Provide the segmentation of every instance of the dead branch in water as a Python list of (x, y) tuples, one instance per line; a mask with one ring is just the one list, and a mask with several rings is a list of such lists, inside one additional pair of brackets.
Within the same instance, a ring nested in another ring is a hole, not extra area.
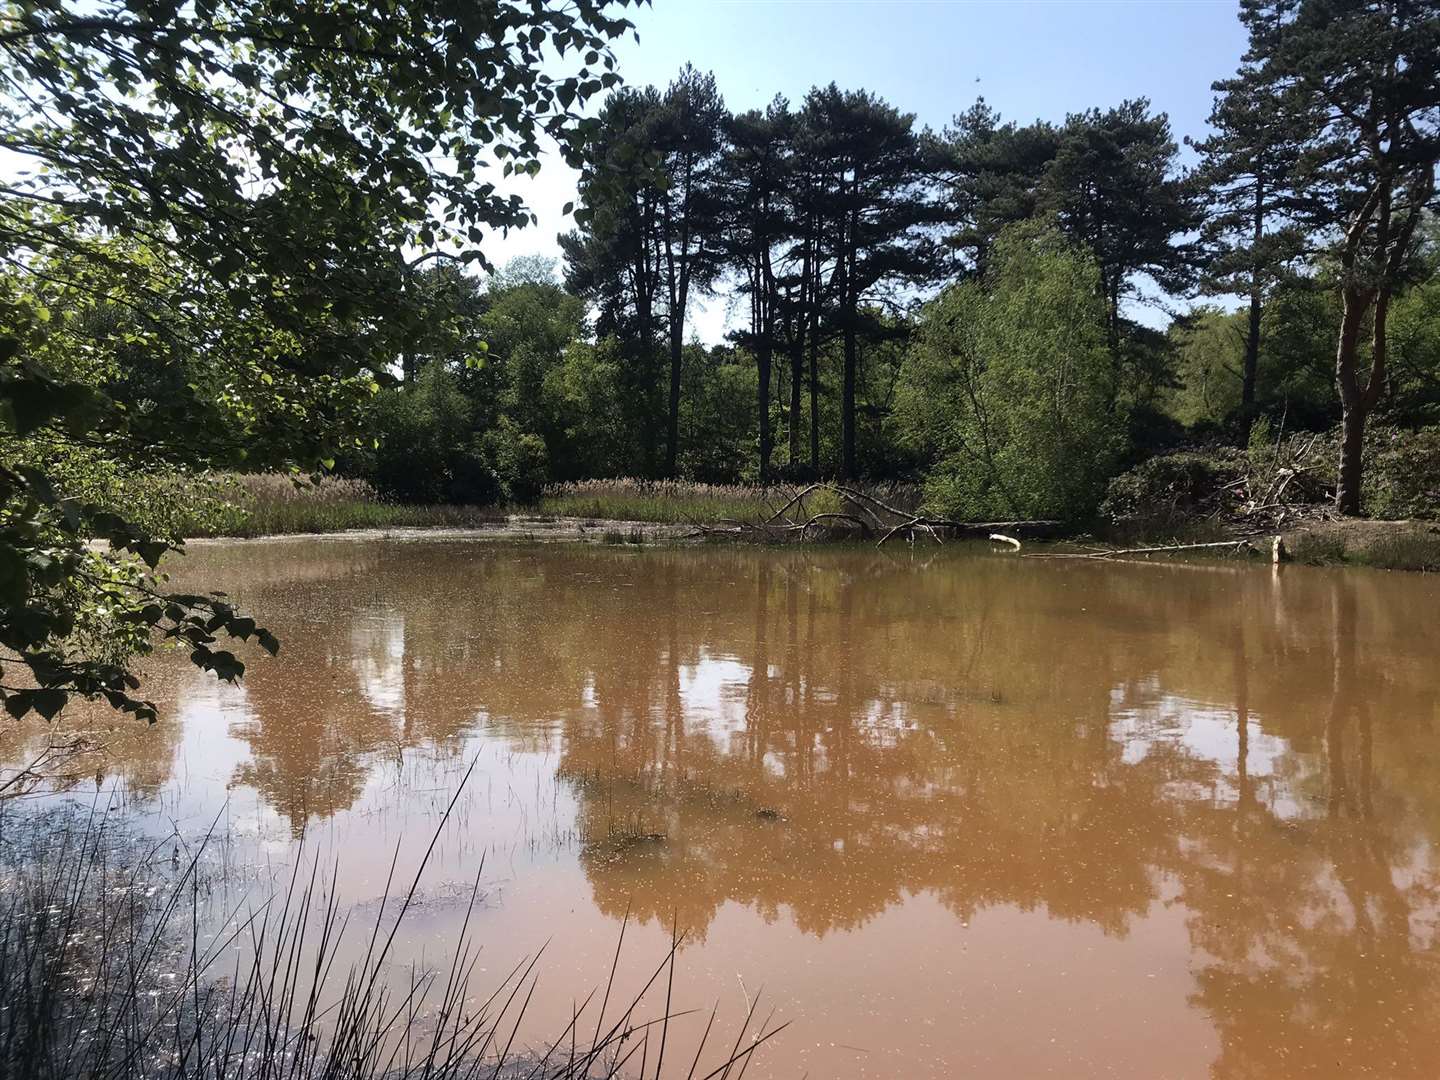
[[(1010, 533), (1042, 534), (1054, 531), (1061, 523), (1051, 520), (1019, 520), (988, 522), (959, 521), (899, 508), (860, 488), (833, 482), (815, 482), (797, 491), (776, 511), (761, 521), (724, 520), (717, 526), (698, 525), (699, 535), (727, 535), (762, 541), (806, 540), (850, 535), (865, 539), (876, 537), (878, 547), (899, 536), (912, 541), (919, 535), (929, 536), (938, 546), (947, 538), (992, 538), (1003, 534), (1003, 541), (1019, 548), (1019, 542)], [(809, 509), (806, 501), (818, 493), (827, 493), (842, 499), (842, 508)]]
[(1222, 541), (1111, 549), (1080, 552), (1052, 552), (1030, 553), (1023, 556), (1029, 558), (1076, 559), (1102, 559), (1155, 554), (1169, 554), (1205, 550), (1248, 548), (1254, 541), (1262, 538), (1263, 534)]

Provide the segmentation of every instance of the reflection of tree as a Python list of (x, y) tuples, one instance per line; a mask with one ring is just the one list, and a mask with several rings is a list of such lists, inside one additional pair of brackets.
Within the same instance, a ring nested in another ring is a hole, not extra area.
[[(857, 552), (649, 551), (331, 544), (242, 557), (222, 548), (230, 589), (285, 636), (281, 658), (252, 664), (243, 695), (249, 719), (235, 729), (254, 754), (238, 775), (295, 826), (354, 804), (371, 772), (410, 746), (458, 752), (460, 737), (477, 732), (519, 750), (551, 753), (576, 794), (582, 863), (599, 907), (705, 931), (724, 904), (739, 904), (817, 935), (857, 927), (919, 891), (938, 897), (960, 920), (995, 904), (1039, 911), (1122, 935), (1161, 898), (1184, 906), (1193, 954), (1194, 998), (1220, 1032), (1216, 1077), (1300, 1076), (1312, 1072), (1430, 1075), (1436, 1060), (1424, 1039), (1440, 1016), (1436, 930), (1440, 892), (1432, 851), (1440, 831), (1434, 664), (1440, 649), (1431, 582), (1375, 574), (1269, 573), (1217, 568), (937, 559), (926, 569)], [(169, 754), (122, 766), (153, 785)]]
[[(699, 718), (677, 739), (670, 709), (648, 723), (601, 697), (593, 714), (577, 714), (566, 728), (561, 767), (581, 783), (585, 863), (601, 907), (668, 921), (672, 911), (701, 932), (723, 901), (746, 903), (772, 918), (784, 907), (799, 926), (816, 933), (858, 925), (916, 890), (934, 891), (961, 916), (994, 902), (1045, 908), (1062, 917), (1088, 919), (1115, 931), (1148, 906), (1155, 891), (1150, 867), (1160, 858), (1165, 810), (1146, 768), (1125, 768), (1107, 726), (1108, 678), (1090, 655), (1074, 657), (1074, 671), (1036, 670), (1023, 656), (1028, 640), (1005, 636), (1008, 598), (998, 589), (970, 590), (964, 579), (949, 583), (966, 596), (942, 607), (943, 649), (934, 648), (936, 601), (925, 593), (943, 582), (892, 569), (874, 574), (824, 574), (762, 560), (754, 566), (750, 590), (731, 589), (736, 619), (725, 627), (724, 652), (744, 660), (743, 706), (733, 721)], [(1084, 717), (1036, 715), (1026, 707), (1061, 685)], [(686, 600), (662, 594), (649, 607), (659, 617)], [(948, 666), (954, 656), (970, 658), (961, 673)], [(663, 832), (664, 842), (635, 839)]]
[[(1246, 797), (1248, 735), (1238, 741), (1240, 797), (1233, 805), (1190, 806), (1180, 833), (1189, 856), (1179, 865), (1192, 938), (1198, 953), (1196, 999), (1219, 1027), (1222, 1049), (1212, 1073), (1225, 1078), (1327, 1075), (1434, 1076), (1436, 1067), (1434, 1032), (1440, 1019), (1440, 963), (1434, 949), (1440, 882), (1429, 852), (1431, 838), (1408, 831), (1405, 810), (1383, 819), (1375, 811), (1374, 736), (1365, 666), (1381, 658), (1359, 656), (1365, 635), (1357, 615), (1357, 586), (1351, 579), (1335, 578), (1329, 582), (1332, 606), (1323, 631), (1329, 639), (1328, 707), (1318, 716), (1323, 728), (1325, 793), (1307, 804)], [(1246, 636), (1234, 635), (1237, 714), (1246, 703)]]

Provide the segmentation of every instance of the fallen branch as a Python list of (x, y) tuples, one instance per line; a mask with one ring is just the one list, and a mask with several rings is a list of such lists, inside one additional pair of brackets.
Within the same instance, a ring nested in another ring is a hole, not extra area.
[[(877, 547), (902, 534), (913, 540), (916, 534), (926, 534), (938, 545), (943, 545), (945, 536), (987, 538), (998, 534), (1018, 548), (1019, 541), (1010, 534), (1051, 532), (1061, 524), (1053, 520), (1017, 520), (993, 522), (974, 522), (938, 517), (900, 508), (872, 494), (846, 484), (822, 481), (797, 489), (779, 509), (756, 521), (722, 519), (713, 525), (697, 524), (698, 535), (734, 536), (763, 541), (806, 540), (825, 535), (849, 535), (867, 538), (878, 535)], [(842, 499), (842, 509), (811, 512), (806, 504), (810, 496), (825, 491)]]
[(1202, 550), (1229, 549), (1236, 549), (1249, 546), (1256, 540), (1262, 538), (1263, 533), (1236, 539), (1212, 542), (1168, 545), (1133, 548), (1110, 549), (1086, 552), (1053, 552), (1031, 553), (1024, 556), (1029, 558), (1084, 559), (1104, 559), (1128, 556), (1156, 554), (1167, 554)]
[(989, 535), (989, 540), (1010, 545), (1017, 551), (1021, 550), (1022, 546), (1021, 542), (1016, 538), (1000, 533), (993, 533)]

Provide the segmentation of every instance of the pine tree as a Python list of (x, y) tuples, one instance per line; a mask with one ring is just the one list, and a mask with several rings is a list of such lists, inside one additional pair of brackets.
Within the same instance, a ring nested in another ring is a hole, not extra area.
[(727, 114), (713, 77), (686, 65), (663, 94), (653, 88), (621, 90), (608, 98), (594, 134), (592, 160), (580, 177), (581, 228), (561, 240), (567, 263), (567, 285), (599, 307), (599, 330), (617, 332), (629, 340), (632, 363), (648, 372), (662, 320), (668, 364), (663, 472), (673, 477), (677, 470), (685, 321), (693, 294), (709, 288), (722, 269), (720, 170), (722, 147), (721, 128)]
[(1162, 288), (1172, 292), (1182, 290), (1190, 282), (1190, 254), (1180, 238), (1195, 225), (1195, 214), (1177, 166), (1177, 150), (1166, 114), (1151, 114), (1148, 100), (1135, 98), (1105, 112), (1097, 109), (1070, 115), (1060, 132), (1056, 154), (1042, 176), (1037, 209), (1054, 214), (1064, 234), (1094, 254), (1107, 307), (1111, 354), (1119, 355), (1122, 332), (1122, 300), (1138, 294), (1141, 274), (1152, 279)]
[[(1336, 501), (1342, 514), (1361, 512), (1362, 455), (1365, 422), (1380, 400), (1386, 381), (1387, 318), (1392, 295), (1415, 257), (1419, 222), (1436, 207), (1436, 168), (1440, 161), (1440, 0), (1242, 0), (1242, 18), (1250, 34), (1249, 60), (1283, 124), (1307, 133), (1294, 175), (1315, 200), (1308, 224), (1331, 237), (1338, 265), (1342, 311), (1336, 349), (1335, 373), (1342, 409), (1342, 440)], [(1368, 321), (1371, 339), (1369, 370), (1361, 378), (1360, 347)]]
[[(749, 298), (750, 324), (739, 339), (754, 352), (758, 371), (759, 476), (762, 481), (769, 480), (773, 445), (770, 404), (774, 353), (779, 342), (778, 322), (783, 301), (775, 268), (790, 232), (787, 196), (790, 181), (793, 117), (784, 97), (777, 97), (765, 111), (753, 110), (731, 118), (725, 125), (726, 149), (720, 178), (726, 206), (725, 237), (728, 259), (740, 273), (740, 288)], [(795, 373), (792, 367), (791, 427), (793, 452), (794, 415), (797, 410)]]
[(1296, 220), (1309, 202), (1294, 184), (1300, 141), (1297, 132), (1286, 126), (1284, 113), (1275, 104), (1253, 65), (1246, 65), (1236, 77), (1213, 84), (1217, 95), (1209, 120), (1213, 132), (1208, 138), (1191, 143), (1203, 158), (1191, 181), (1208, 209), (1201, 227), (1202, 289), (1211, 294), (1238, 294), (1249, 300), (1241, 378), (1240, 407), (1248, 421), (1254, 410), (1263, 308), (1267, 297), (1289, 274), (1290, 268), (1304, 254), (1306, 239)]
[(932, 278), (944, 264), (928, 228), (940, 222), (939, 207), (929, 180), (935, 170), (937, 154), (913, 127), (914, 115), (902, 113), (867, 92), (842, 92), (834, 84), (807, 94), (803, 112), (809, 135), (806, 149), (818, 179), (815, 215), (820, 224), (816, 257), (829, 255), (835, 319), (843, 344), (841, 416), (841, 475), (856, 476), (856, 400), (858, 345), (863, 333), (881, 328), (866, 317), (866, 308), (897, 304), (904, 286)]

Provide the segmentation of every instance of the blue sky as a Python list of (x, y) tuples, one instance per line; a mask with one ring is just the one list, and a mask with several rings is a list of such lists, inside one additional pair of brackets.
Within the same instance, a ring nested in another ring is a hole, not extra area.
[[(714, 72), (727, 104), (733, 111), (762, 106), (780, 92), (798, 104), (810, 87), (834, 81), (842, 87), (870, 89), (930, 127), (940, 128), (981, 95), (1008, 120), (1061, 119), (1068, 113), (1144, 95), (1169, 116), (1177, 139), (1204, 134), (1212, 100), (1211, 83), (1234, 72), (1245, 46), (1236, 0), (657, 0), (652, 7), (630, 11), (640, 38), (616, 43), (619, 70), (628, 83), (665, 85), (685, 61)], [(525, 194), (540, 217), (540, 224), (496, 243), (490, 253), (500, 261), (520, 253), (557, 254), (554, 233), (568, 227), (559, 210), (574, 195), (574, 175), (554, 160)], [(727, 304), (721, 296), (695, 317), (692, 331), (708, 342), (723, 336)]]

